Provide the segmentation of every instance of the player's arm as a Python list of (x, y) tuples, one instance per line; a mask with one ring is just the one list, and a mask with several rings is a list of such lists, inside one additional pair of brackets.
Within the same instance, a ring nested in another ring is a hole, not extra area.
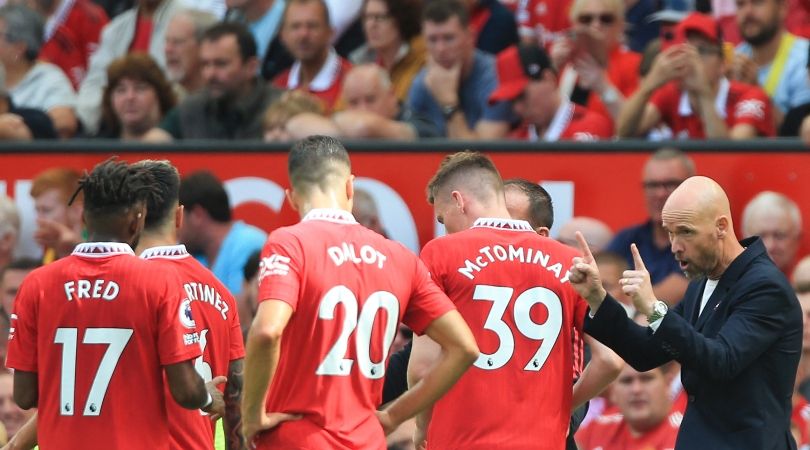
[(37, 428), (38, 414), (36, 413), (29, 418), (29, 419), (17, 432), (1, 450), (32, 450), (37, 444)]
[(14, 370), (14, 377), (13, 396), (16, 404), (22, 409), (27, 410), (37, 406), (38, 402), (38, 377), (36, 372), (28, 372), (20, 370)]
[(225, 433), (227, 450), (238, 450), (243, 448), (243, 439), (241, 427), (241, 402), (243, 386), (244, 364), (244, 360), (240, 358), (230, 362), (227, 376), (228, 380), (225, 389), (224, 402), (225, 400), (225, 412), (223, 425)]
[[(441, 354), (441, 347), (427, 335), (414, 336), (410, 358), (407, 369), (407, 378), (408, 386), (412, 387), (422, 380), (429, 370), (436, 362), (439, 358)], [(415, 419), (416, 425), (416, 429), (414, 437), (414, 443), (419, 449), (425, 440), (427, 435), (427, 429), (432, 416), (432, 405), (417, 414)]]
[[(449, 389), (478, 357), (479, 351), (472, 333), (464, 320), (456, 310), (451, 310), (432, 322), (425, 330), (425, 334), (440, 347), (439, 355), (436, 361), (408, 391), (377, 414), (387, 434), (396, 429), (398, 425), (428, 407)], [(415, 341), (412, 356), (420, 357)], [(409, 371), (418, 369), (418, 363), (416, 367), (409, 367)]]
[(188, 409), (201, 409), (215, 416), (221, 416), (224, 412), (224, 401), (221, 392), (215, 387), (227, 380), (224, 376), (218, 376), (206, 384), (195, 369), (192, 360), (186, 360), (178, 363), (166, 365), (165, 370), (171, 395), (176, 402), (181, 406)]
[(279, 413), (266, 414), (264, 406), (268, 391), (278, 366), (282, 335), (293, 313), (292, 306), (285, 302), (271, 299), (260, 303), (248, 334), (246, 348), (246, 355), (244, 361), (244, 392), (242, 404), (242, 431), (246, 441), (249, 445), (258, 433), (276, 426), (283, 421), (297, 418), (301, 416)]
[(611, 382), (617, 378), (624, 365), (624, 361), (615, 353), (607, 347), (590, 336), (585, 335), (584, 339), (590, 347), (592, 356), (590, 361), (583, 371), (579, 379), (575, 384), (573, 388), (572, 407), (572, 412), (588, 401), (601, 393)]

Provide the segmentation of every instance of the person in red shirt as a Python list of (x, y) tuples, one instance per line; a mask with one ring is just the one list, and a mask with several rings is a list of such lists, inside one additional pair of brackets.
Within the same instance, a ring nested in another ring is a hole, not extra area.
[(327, 7), (322, 0), (292, 0), (287, 2), (281, 29), (281, 38), (285, 46), (295, 59), (294, 65), (277, 76), (273, 81), (274, 86), (285, 89), (302, 89), (317, 97), (322, 101), (327, 112), (331, 112), (336, 106), (341, 89), (343, 78), (351, 66), (349, 61), (338, 55), (330, 43), (333, 32), (330, 25)]
[(137, 258), (130, 247), (137, 242), (145, 220), (147, 198), (160, 195), (150, 173), (118, 161), (109, 160), (98, 165), (79, 182), (85, 201), (84, 217), (89, 236), (88, 242), (78, 245), (72, 255), (34, 271), (24, 281), (16, 298), (9, 340), (8, 367), (14, 368), (14, 399), (23, 409), (38, 407), (38, 441), (43, 448), (122, 449), (169, 449), (169, 443), (164, 380), (164, 371), (171, 396), (183, 407), (222, 414), (223, 410), (222, 396), (213, 384), (225, 381), (221, 377), (206, 384), (194, 369), (193, 360), (200, 356), (199, 339), (189, 301), (185, 300), (176, 273), (158, 268)]
[(612, 387), (612, 399), (619, 410), (597, 417), (578, 432), (575, 438), (581, 450), (673, 450), (684, 411), (676, 407), (672, 401), (669, 386), (677, 372), (675, 368), (676, 364), (671, 364), (640, 373), (627, 364)]
[(101, 31), (109, 20), (103, 8), (89, 0), (36, 0), (28, 3), (44, 17), (48, 19), (45, 29), (44, 44), (39, 55), (40, 59), (55, 64), (63, 70), (73, 85), (74, 89), (78, 89), (87, 71), (90, 57), (98, 47)]
[(625, 102), (617, 122), (617, 132), (620, 137), (641, 137), (660, 124), (667, 124), (676, 138), (751, 139), (760, 136), (773, 136), (775, 132), (772, 105), (766, 93), (759, 87), (729, 80), (724, 77), (724, 60), (721, 40), (716, 22), (709, 16), (698, 13), (692, 13), (675, 27), (674, 40), (665, 43), (663, 51), (656, 57), (648, 74), (640, 84), (639, 89)]
[(572, 26), (568, 15), (572, 0), (520, 0), (517, 7), (516, 14), (520, 37), (523, 42), (543, 46), (548, 46)]
[(516, 47), (511, 47), (497, 56), (498, 86), (489, 98), (490, 102), (509, 100), (513, 102), (513, 110), (522, 120), (521, 125), (510, 134), (513, 138), (532, 141), (547, 141), (570, 140), (587, 141), (612, 138), (613, 134), (613, 127), (609, 118), (572, 102), (559, 93), (557, 75), (546, 52), (538, 46), (522, 44)]
[[(137, 248), (141, 257), (168, 271), (177, 270), (183, 289), (191, 303), (192, 311), (200, 338), (201, 356), (194, 360), (195, 369), (206, 382), (220, 376), (228, 377), (224, 398), (225, 402), (224, 429), (229, 449), (240, 449), (242, 444), (240, 412), (244, 350), (240, 324), (235, 299), (224, 285), (206, 268), (188, 253), (184, 245), (177, 245), (177, 231), (183, 219), (183, 208), (179, 203), (179, 192), (180, 178), (176, 168), (167, 161), (155, 161), (147, 160), (134, 164), (139, 168), (143, 168), (153, 175), (161, 192), (160, 201), (152, 199), (147, 202), (147, 214), (143, 232)], [(187, 410), (172, 402), (167, 402), (171, 448), (181, 450), (210, 450), (214, 444), (214, 422), (197, 411)]]
[[(443, 224), (449, 234), (429, 242), (422, 250), (421, 257), (436, 282), (449, 296), (472, 329), (481, 351), (474, 365), (444, 397), (437, 401), (431, 412), (418, 417), (415, 443), (428, 449), (511, 450), (531, 448), (555, 450), (564, 449), (574, 397), (580, 397), (572, 388), (574, 360), (573, 333), (581, 332), (587, 306), (567, 281), (567, 270), (577, 250), (538, 234), (528, 221), (511, 219), (505, 202), (503, 182), (492, 161), (480, 153), (466, 151), (447, 156), (428, 185), (428, 197), (438, 222)], [(427, 336), (414, 339), (408, 372), (410, 383), (419, 382), (421, 373), (435, 362), (440, 350)]]
[[(348, 153), (339, 141), (326, 136), (314, 136), (295, 143), (290, 151), (288, 164), (291, 189), (286, 192), (292, 206), (303, 217), (299, 224), (274, 230), (263, 249), (259, 275), (259, 306), (247, 338), (242, 416), (245, 440), (260, 449), (385, 449), (385, 435), (429, 405), (452, 386), (478, 355), (478, 349), (467, 325), (444, 294), (433, 283), (424, 265), (409, 250), (358, 224), (350, 213), (354, 190)], [(417, 334), (426, 333), (444, 348), (443, 358), (426, 374), (423, 381), (378, 412), (389, 351), (401, 320)]]

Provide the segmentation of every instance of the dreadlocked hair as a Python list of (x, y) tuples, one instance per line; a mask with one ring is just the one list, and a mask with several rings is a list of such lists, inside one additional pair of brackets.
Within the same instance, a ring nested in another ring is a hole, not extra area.
[(86, 212), (95, 215), (109, 215), (123, 213), (138, 202), (162, 202), (162, 195), (153, 175), (143, 167), (130, 165), (113, 157), (96, 165), (91, 172), (85, 172), (79, 182), (79, 186), (70, 203), (81, 191), (84, 196), (84, 208)]

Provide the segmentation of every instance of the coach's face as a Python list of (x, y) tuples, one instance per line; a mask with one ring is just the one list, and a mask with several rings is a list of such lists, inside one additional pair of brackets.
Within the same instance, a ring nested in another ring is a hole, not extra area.
[(713, 275), (720, 275), (715, 273), (721, 265), (720, 257), (722, 252), (719, 233), (728, 223), (727, 218), (713, 216), (707, 211), (702, 211), (677, 205), (671, 205), (667, 202), (662, 212), (662, 223), (669, 235), (672, 251), (686, 277), (692, 280)]

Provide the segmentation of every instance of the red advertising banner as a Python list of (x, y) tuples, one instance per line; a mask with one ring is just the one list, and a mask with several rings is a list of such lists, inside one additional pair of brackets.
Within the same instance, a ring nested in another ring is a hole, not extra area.
[[(589, 153), (560, 151), (539, 153), (521, 152), (490, 154), (504, 178), (520, 177), (543, 183), (551, 191), (555, 205), (555, 226), (561, 225), (573, 215), (595, 217), (605, 222), (615, 230), (644, 221), (646, 217), (641, 182), (641, 171), (647, 155), (643, 153)], [(438, 233), (430, 205), (425, 200), (425, 187), (445, 153), (407, 152), (364, 152), (352, 154), (353, 171), (357, 178), (356, 186), (370, 192), (377, 202), (383, 224), (389, 235), (416, 250)], [(269, 231), (280, 226), (295, 223), (297, 216), (284, 199), (284, 189), (288, 186), (285, 153), (223, 152), (193, 153), (127, 153), (121, 157), (129, 162), (146, 158), (171, 160), (183, 174), (202, 169), (211, 170), (225, 182), (239, 218)], [(692, 154), (698, 173), (712, 177), (724, 187), (730, 198), (736, 228), (739, 233), (740, 217), (744, 205), (761, 190), (779, 191), (796, 201), (808, 220), (810, 216), (810, 154), (794, 153), (749, 153), (719, 152)], [(110, 155), (88, 153), (56, 154), (0, 154), (0, 190), (15, 198), (22, 211), (25, 245), (31, 247), (30, 237), (33, 227), (33, 205), (28, 194), (31, 179), (43, 169), (58, 166), (87, 169)], [(802, 254), (810, 252), (810, 232), (803, 237)]]

